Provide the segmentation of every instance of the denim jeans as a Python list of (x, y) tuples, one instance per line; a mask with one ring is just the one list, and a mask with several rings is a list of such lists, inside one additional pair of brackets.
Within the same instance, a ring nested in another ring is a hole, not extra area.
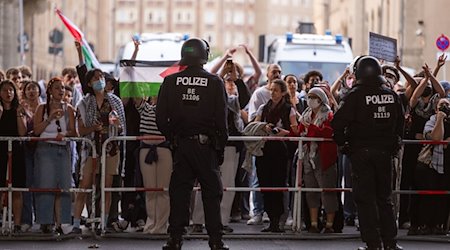
[[(68, 190), (71, 186), (71, 160), (69, 147), (65, 145), (60, 145), (44, 142), (38, 142), (35, 154), (35, 160), (34, 183), (36, 188), (58, 188)], [(55, 221), (54, 216), (55, 192), (40, 192), (35, 193), (36, 207), (36, 221), (40, 224), (51, 224)], [(66, 192), (59, 193), (61, 200), (61, 222), (62, 224), (71, 222), (71, 198), (70, 193)]]
[[(253, 216), (260, 215), (262, 216), (264, 212), (264, 208), (263, 197), (261, 193), (262, 192), (252, 191), (253, 212)], [(259, 183), (256, 171), (255, 157), (253, 157), (252, 162), (252, 174), (251, 174), (249, 182), (250, 182), (250, 187), (255, 188), (259, 187)]]
[[(347, 155), (341, 154), (340, 153), (339, 158), (341, 167), (340, 171), (342, 174), (342, 178), (340, 175), (339, 179), (340, 181), (343, 177), (344, 179), (344, 187), (347, 188), (352, 188), (352, 166), (350, 160), (350, 159)], [(344, 215), (345, 219), (355, 219), (356, 217), (356, 206), (354, 202), (353, 195), (351, 192), (345, 192), (344, 195)], [(342, 184), (339, 181), (338, 185)]]

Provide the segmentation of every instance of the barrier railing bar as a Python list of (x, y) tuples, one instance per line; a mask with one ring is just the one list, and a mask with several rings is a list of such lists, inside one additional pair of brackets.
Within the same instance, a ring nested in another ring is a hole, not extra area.
[[(293, 228), (294, 231), (300, 231), (301, 225), (301, 198), (302, 192), (348, 192), (352, 189), (342, 188), (301, 188), (302, 178), (302, 160), (303, 140), (308, 142), (313, 141), (317, 142), (334, 141), (330, 138), (295, 137), (258, 136), (231, 136), (227, 139), (230, 141), (255, 141), (260, 140), (267, 141), (271, 140), (278, 141), (298, 141), (298, 156), (295, 188), (266, 187), (260, 188), (224, 188), (225, 191), (261, 191), (265, 192), (272, 191), (278, 191), (283, 192), (290, 191), (295, 192), (294, 197)], [(158, 191), (167, 191), (169, 188), (154, 188), (148, 189), (140, 187), (112, 188), (105, 188), (105, 170), (106, 156), (104, 152), (106, 152), (106, 146), (110, 141), (119, 140), (125, 141), (130, 140), (165, 140), (165, 137), (161, 136), (118, 136), (109, 138), (102, 144), (101, 167), (102, 168), (101, 175), (101, 223), (102, 235), (104, 234), (106, 225), (104, 225), (105, 215), (105, 192), (115, 192)], [(435, 192), (431, 191), (405, 190), (399, 191), (394, 190), (393, 193), (406, 194), (439, 194), (448, 193), (445, 191), (439, 191)], [(450, 142), (442, 141), (440, 142), (423, 140), (418, 143), (428, 144), (446, 144)], [(403, 140), (403, 143), (407, 144), (412, 143), (417, 143), (419, 141), (409, 140)]]
[[(3, 207), (3, 215), (4, 220), (2, 224), (2, 234), (7, 233), (12, 237), (12, 192), (79, 192), (92, 192), (92, 206), (93, 210), (91, 213), (91, 220), (95, 222), (95, 183), (92, 189), (86, 189), (72, 188), (68, 190), (58, 189), (50, 189), (28, 188), (16, 188), (12, 186), (12, 142), (15, 141), (64, 141), (68, 142), (73, 141), (86, 142), (90, 145), (92, 149), (93, 159), (96, 159), (97, 155), (95, 144), (90, 140), (84, 137), (63, 137), (59, 138), (53, 137), (20, 137), (0, 136), (0, 141), (8, 141), (8, 152), (7, 175), (7, 180), (6, 178), (7, 188), (0, 188), (0, 192), (7, 192), (7, 207)], [(8, 211), (7, 222), (5, 222), (5, 212)], [(93, 234), (95, 235), (95, 226), (92, 229)], [(94, 164), (94, 170), (95, 168), (95, 162)]]

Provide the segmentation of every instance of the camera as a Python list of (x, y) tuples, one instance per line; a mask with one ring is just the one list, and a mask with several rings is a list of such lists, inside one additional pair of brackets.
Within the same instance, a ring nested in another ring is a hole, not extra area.
[(276, 134), (280, 132), (280, 129), (276, 127), (272, 128), (271, 132), (274, 134)]
[(443, 120), (446, 122), (450, 122), (450, 107), (446, 105), (442, 106), (439, 108), (439, 112), (440, 111), (446, 114), (446, 118)]
[(311, 87), (314, 87), (318, 85), (319, 84), (319, 80), (318, 79), (314, 79)]

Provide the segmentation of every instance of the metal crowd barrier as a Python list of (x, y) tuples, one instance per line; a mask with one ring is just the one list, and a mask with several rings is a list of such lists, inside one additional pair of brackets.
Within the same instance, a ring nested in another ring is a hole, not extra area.
[[(102, 234), (103, 236), (105, 232), (105, 192), (133, 192), (140, 191), (155, 192), (168, 191), (167, 187), (150, 188), (134, 187), (105, 188), (106, 146), (109, 142), (114, 141), (151, 140), (164, 140), (163, 136), (120, 136), (109, 138), (102, 144), (101, 165), (101, 181), (100, 185), (101, 199), (101, 214), (100, 218), (95, 218), (95, 199), (96, 185), (94, 181), (91, 189), (72, 188), (68, 190), (58, 189), (18, 188), (13, 187), (11, 172), (12, 162), (12, 141), (83, 141), (91, 145), (93, 152), (93, 180), (95, 180), (96, 168), (96, 159), (98, 155), (94, 144), (90, 139), (74, 137), (56, 138), (24, 137), (0, 137), (0, 141), (8, 141), (8, 150), (7, 187), (0, 188), (0, 192), (8, 192), (7, 207), (3, 206), (3, 217), (2, 234), (9, 233), (11, 236), (12, 228), (12, 192), (16, 191), (21, 192), (92, 192), (92, 209), (90, 221), (100, 223)], [(302, 159), (303, 142), (309, 142), (313, 141), (317, 142), (332, 141), (331, 139), (321, 138), (301, 137), (235, 136), (231, 136), (228, 141), (256, 141), (260, 140), (269, 141), (298, 141), (298, 154), (295, 183), (295, 187), (261, 187), (257, 188), (239, 187), (224, 187), (224, 191), (250, 191), (273, 192), (294, 192), (293, 222), (292, 227), (293, 232), (298, 233), (301, 231), (301, 224), (302, 192), (352, 192), (351, 188), (309, 188), (301, 187), (302, 179)], [(393, 193), (398, 194), (431, 195), (450, 195), (450, 191), (444, 190), (393, 190)], [(403, 144), (450, 144), (445, 141), (409, 140), (403, 140)], [(7, 223), (5, 223), (6, 208), (8, 210)], [(91, 227), (94, 234), (95, 234), (95, 227)], [(194, 190), (201, 190), (195, 186)]]
[[(302, 207), (302, 192), (351, 192), (352, 188), (309, 188), (301, 187), (302, 180), (303, 142), (318, 142), (333, 141), (332, 139), (324, 138), (302, 137), (287, 137), (265, 136), (230, 136), (228, 141), (256, 141), (260, 140), (267, 141), (298, 141), (298, 156), (296, 172), (295, 187), (261, 187), (257, 188), (237, 187), (224, 187), (224, 191), (250, 191), (273, 192), (294, 192), (293, 222), (292, 227), (293, 232), (300, 233), (302, 223), (301, 219)], [(164, 140), (164, 136), (118, 136), (109, 138), (102, 144), (101, 165), (101, 223), (102, 235), (104, 235), (106, 225), (104, 225), (105, 217), (105, 192), (133, 192), (140, 191), (155, 192), (168, 191), (167, 187), (150, 188), (136, 187), (105, 188), (105, 180), (106, 146), (109, 142), (114, 141), (147, 140)], [(450, 195), (450, 191), (442, 190), (393, 190), (394, 194), (434, 195)], [(418, 140), (403, 140), (403, 144), (449, 144), (450, 142), (442, 141)], [(199, 187), (194, 187), (194, 190), (199, 190)]]
[[(56, 193), (67, 192), (78, 192), (92, 193), (92, 204), (91, 221), (99, 221), (95, 217), (95, 199), (96, 185), (94, 181), (91, 189), (71, 188), (67, 190), (66, 189), (48, 188), (21, 188), (13, 187), (12, 178), (12, 142), (15, 141), (29, 142), (48, 141), (64, 141), (68, 142), (73, 141), (86, 142), (92, 147), (93, 157), (93, 171), (94, 179), (95, 181), (97, 151), (96, 151), (95, 144), (89, 139), (81, 137), (66, 137), (60, 138), (46, 137), (48, 138), (40, 137), (0, 137), (0, 141), (8, 141), (8, 156), (6, 180), (7, 187), (0, 187), (0, 193), (7, 192), (7, 207), (2, 200), (3, 213), (2, 235), (12, 235), (12, 192), (52, 192)], [(95, 227), (91, 227), (94, 234), (95, 234)]]

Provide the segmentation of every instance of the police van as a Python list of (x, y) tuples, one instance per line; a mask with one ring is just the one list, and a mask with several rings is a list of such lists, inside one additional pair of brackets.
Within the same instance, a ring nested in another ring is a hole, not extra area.
[[(324, 79), (331, 84), (343, 73), (345, 69), (353, 60), (353, 53), (348, 39), (344, 39), (343, 35), (337, 35), (333, 36), (328, 32), (324, 35), (305, 33), (292, 33), (288, 32), (285, 36), (261, 35), (259, 39), (259, 61), (270, 64), (276, 63), (280, 65), (284, 74), (294, 74), (298, 77), (305, 74), (309, 71), (314, 70), (320, 71), (323, 75)], [(304, 23), (300, 23), (299, 31), (303, 30), (300, 26)]]
[[(189, 37), (188, 35), (179, 33), (143, 33), (134, 35), (132, 39), (140, 41), (139, 51), (135, 60), (141, 61), (156, 62), (168, 66), (172, 65), (181, 59), (180, 51), (183, 44)], [(120, 48), (117, 60), (116, 69), (116, 74), (118, 74), (120, 60), (130, 60), (135, 48), (133, 40), (131, 41)]]

